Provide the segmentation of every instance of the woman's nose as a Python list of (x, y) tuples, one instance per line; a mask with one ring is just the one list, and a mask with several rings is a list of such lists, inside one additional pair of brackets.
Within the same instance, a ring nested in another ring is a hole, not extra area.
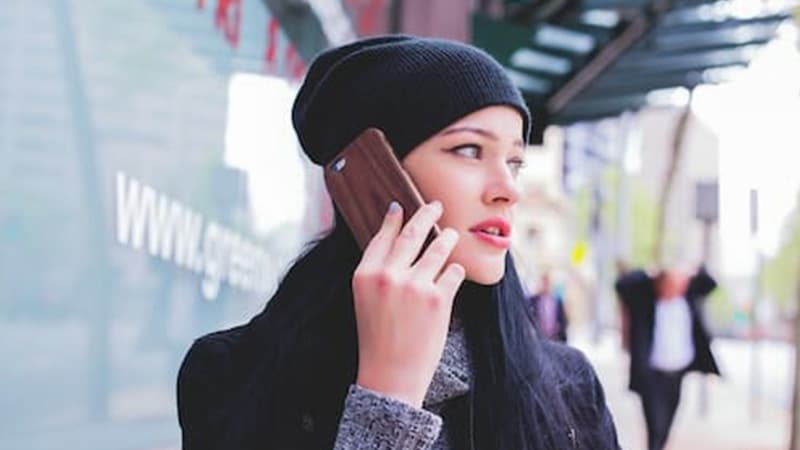
[(484, 201), (487, 203), (507, 203), (512, 206), (517, 203), (521, 194), (518, 184), (511, 170), (503, 160), (502, 164), (487, 171), (487, 178), (484, 193)]

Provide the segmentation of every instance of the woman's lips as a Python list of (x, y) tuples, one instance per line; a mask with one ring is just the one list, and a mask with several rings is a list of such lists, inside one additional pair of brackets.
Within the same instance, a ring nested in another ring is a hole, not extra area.
[(502, 217), (495, 217), (482, 222), (470, 228), (470, 232), (481, 241), (499, 249), (508, 249), (510, 246), (510, 223)]
[(510, 238), (491, 234), (481, 231), (475, 230), (471, 230), (474, 236), (483, 242), (500, 249), (508, 249), (510, 245)]

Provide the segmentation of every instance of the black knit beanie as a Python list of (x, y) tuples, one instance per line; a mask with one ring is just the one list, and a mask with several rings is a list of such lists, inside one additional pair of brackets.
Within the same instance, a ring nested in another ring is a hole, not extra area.
[(383, 131), (400, 159), (428, 138), (462, 117), (487, 106), (507, 105), (518, 110), (523, 119), (522, 139), (527, 140), (530, 126), (530, 114), (519, 92), (505, 73), (503, 67), (484, 51), (458, 42), (401, 35), (390, 35), (361, 40), (320, 53), (312, 63), (294, 103), (292, 114), (293, 124), (303, 149), (314, 163), (324, 165), (331, 161), (336, 154), (366, 128), (377, 127)]

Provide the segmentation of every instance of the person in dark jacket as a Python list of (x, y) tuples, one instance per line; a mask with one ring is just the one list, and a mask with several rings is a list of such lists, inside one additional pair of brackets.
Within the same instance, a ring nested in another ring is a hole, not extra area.
[[(480, 49), (449, 41), (397, 35), (369, 38), (323, 52), (312, 63), (292, 108), (293, 124), (304, 151), (315, 164), (324, 165), (368, 126), (382, 129), (401, 163), (428, 203), (417, 211), (404, 211), (395, 203), (388, 205), (384, 223), (362, 253), (337, 209), (333, 229), (304, 252), (288, 271), (264, 310), (245, 324), (198, 338), (189, 350), (178, 373), (178, 410), (184, 450), (317, 449), (447, 449), (514, 450), (619, 449), (615, 428), (600, 384), (588, 360), (579, 351), (536, 337), (510, 252), (511, 216), (520, 196), (514, 179), (523, 161), (531, 118), (524, 101), (500, 65)], [(421, 255), (415, 258), (434, 223), (443, 230)]]
[(704, 319), (702, 309), (702, 300), (716, 288), (716, 282), (702, 266), (694, 275), (690, 276), (676, 269), (663, 270), (653, 277), (643, 270), (635, 270), (623, 274), (618, 278), (615, 287), (623, 306), (626, 334), (623, 338), (630, 353), (629, 388), (640, 395), (647, 428), (648, 450), (660, 450), (664, 448), (680, 400), (682, 380), (686, 373), (693, 371), (720, 375), (719, 369), (710, 348), (711, 336)]
[(538, 292), (530, 297), (530, 306), (532, 314), (538, 326), (541, 333), (545, 336), (556, 341), (564, 343), (567, 341), (567, 333), (568, 321), (562, 296), (552, 288), (550, 277), (549, 273), (544, 273), (541, 278)]

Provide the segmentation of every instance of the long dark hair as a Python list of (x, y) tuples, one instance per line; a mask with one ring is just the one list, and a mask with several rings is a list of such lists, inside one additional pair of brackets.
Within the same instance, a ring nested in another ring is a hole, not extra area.
[[(292, 443), (287, 431), (298, 425), (294, 422), (298, 416), (313, 433), (308, 433), (309, 447), (332, 448), (348, 388), (355, 380), (357, 365), (357, 340), (350, 279), (361, 255), (347, 226), (338, 226), (311, 246), (291, 267), (264, 311), (251, 321), (251, 350), (267, 361), (255, 372), (263, 391), (252, 401), (258, 402), (257, 426), (266, 448), (281, 448)], [(460, 402), (454, 415), (464, 418), (462, 427), (451, 427), (451, 441), (469, 449), (560, 450), (574, 447), (568, 433), (573, 421), (558, 390), (551, 364), (542, 348), (544, 344), (533, 330), (531, 318), (524, 304), (524, 296), (512, 259), (508, 256), (504, 278), (496, 285), (486, 287), (466, 281), (457, 295), (455, 312), (463, 322), (473, 366), (473, 383), (467, 401)]]

